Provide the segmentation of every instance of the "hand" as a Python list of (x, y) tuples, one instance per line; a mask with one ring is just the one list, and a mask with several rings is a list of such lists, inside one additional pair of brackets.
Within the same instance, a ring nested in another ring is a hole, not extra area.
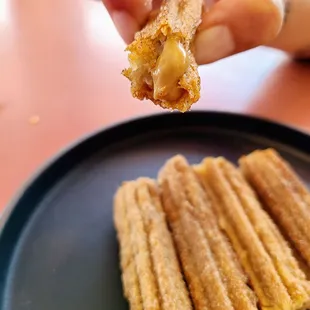
[[(305, 29), (309, 29), (310, 25), (310, 0), (205, 0), (207, 9), (202, 18), (202, 22), (197, 33), (195, 44), (195, 53), (196, 59), (199, 64), (204, 64), (213, 62), (226, 57), (252, 48), (264, 44), (282, 49), (296, 55), (299, 53), (307, 54), (310, 49), (310, 41), (308, 33)], [(119, 32), (125, 41), (129, 44), (133, 39), (134, 33), (138, 31), (144, 26), (151, 11), (160, 4), (160, 0), (103, 0)], [(292, 8), (292, 14), (287, 14), (291, 6)]]
[(200, 25), (195, 44), (196, 48), (196, 59), (199, 64), (203, 64), (210, 63), (233, 54), (241, 52), (257, 46), (270, 43), (275, 39), (280, 32), (284, 23), (285, 15), (285, 0), (213, 0), (209, 11), (204, 14), (201, 26)]
[(153, 0), (102, 0), (108, 10), (115, 25), (118, 31), (126, 43), (128, 44), (134, 39), (134, 34), (142, 28), (146, 22), (149, 15), (153, 8)]

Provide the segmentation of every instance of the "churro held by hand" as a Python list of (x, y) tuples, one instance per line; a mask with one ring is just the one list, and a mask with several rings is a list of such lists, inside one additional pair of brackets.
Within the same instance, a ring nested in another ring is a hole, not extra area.
[(207, 158), (200, 165), (195, 167), (196, 171), (213, 201), (221, 227), (227, 234), (246, 273), (248, 274), (259, 301), (260, 309), (285, 309), (289, 310), (308, 309), (310, 298), (310, 283), (306, 280), (306, 276), (299, 267), (289, 246), (269, 216), (263, 209), (255, 194), (240, 173), (233, 165), (223, 158)]
[(164, 108), (173, 109), (177, 109), (182, 112), (189, 110), (192, 104), (199, 100), (200, 94), (200, 80), (195, 59), (192, 52), (192, 44), (197, 28), (201, 21), (203, 0), (164, 0), (157, 16), (150, 20), (142, 30), (136, 34), (135, 39), (128, 47), (130, 67), (122, 72), (131, 82), (131, 91), (133, 96), (139, 99), (150, 99), (156, 104)]
[(120, 248), (123, 287), (125, 295), (129, 302), (131, 310), (192, 310), (192, 306), (185, 283), (181, 272), (171, 236), (167, 226), (161, 204), (159, 193), (156, 185), (154, 181), (146, 178), (141, 178), (137, 180), (124, 183), (118, 190), (115, 196), (114, 205), (114, 217)]

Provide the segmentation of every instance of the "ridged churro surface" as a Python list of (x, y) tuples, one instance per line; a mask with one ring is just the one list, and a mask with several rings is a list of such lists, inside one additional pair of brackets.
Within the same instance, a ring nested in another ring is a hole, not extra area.
[(243, 272), (227, 239), (218, 227), (215, 215), (210, 206), (210, 202), (192, 168), (182, 156), (177, 156), (167, 162), (159, 174), (159, 182), (162, 192), (163, 204), (181, 262), (190, 291), (195, 309), (201, 310), (214, 309), (219, 310), (240, 309), (256, 309), (256, 298), (253, 292), (248, 286), (248, 280)]
[[(203, 0), (164, 0), (157, 16), (148, 22), (144, 29), (137, 33), (134, 42), (128, 46), (130, 67), (122, 72), (131, 82), (131, 91), (134, 97), (141, 99), (150, 99), (156, 104), (164, 108), (177, 109), (183, 112), (187, 111), (200, 97), (200, 80), (195, 59), (192, 52), (192, 44), (197, 28), (201, 21)], [(184, 70), (179, 75), (175, 75), (181, 66), (179, 57), (180, 53), (176, 52), (174, 57), (170, 54), (167, 70), (169, 74), (166, 78), (170, 82), (171, 79), (175, 79), (175, 85), (170, 87), (170, 91), (158, 90), (154, 78), (155, 73), (160, 70), (165, 71), (163, 67), (168, 64), (163, 61), (162, 69), (158, 67), (158, 61), (164, 50), (165, 44), (171, 38), (174, 40), (177, 47), (181, 48), (186, 57), (184, 65)], [(170, 97), (173, 92), (178, 92), (177, 97)]]
[[(309, 213), (310, 197), (308, 190), (286, 162), (273, 150), (254, 152), (240, 159), (241, 171), (224, 158), (207, 158), (197, 165), (191, 167), (184, 157), (179, 155), (167, 161), (158, 174), (158, 185), (154, 180), (142, 178), (124, 183), (116, 192), (114, 204), (114, 219), (120, 246), (120, 254), (124, 292), (132, 310), (241, 310), (245, 309), (278, 310), (299, 310), (310, 309), (309, 254), (309, 235), (307, 230), (310, 225)], [(285, 237), (292, 241), (295, 247), (291, 249)]]
[(171, 236), (167, 227), (157, 187), (154, 181), (146, 178), (141, 178), (136, 181), (131, 181), (123, 184), (118, 190), (115, 196), (114, 207), (114, 219), (120, 245), (120, 253), (122, 273), (122, 277), (125, 295), (129, 302), (131, 310), (191, 310), (192, 307), (188, 292), (181, 272)]
[(237, 169), (230, 163), (223, 158), (206, 158), (195, 170), (211, 198), (221, 227), (227, 234), (245, 271), (248, 275), (259, 300), (260, 309), (305, 309), (309, 304), (309, 283), (294, 257), (290, 248), (276, 226), (268, 215), (262, 208), (253, 191)]
[(267, 210), (281, 227), (284, 232), (289, 238), (310, 267), (310, 195), (308, 190), (303, 184), (290, 165), (274, 150), (270, 149), (262, 151), (256, 151), (240, 159), (241, 168), (244, 174), (264, 202)]

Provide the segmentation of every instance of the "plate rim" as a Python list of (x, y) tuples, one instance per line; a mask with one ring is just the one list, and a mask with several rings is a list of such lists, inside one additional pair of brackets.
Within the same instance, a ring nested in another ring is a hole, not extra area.
[(44, 172), (49, 169), (70, 151), (72, 151), (89, 140), (106, 132), (112, 130), (139, 122), (160, 118), (168, 118), (175, 115), (188, 117), (185, 115), (199, 115), (219, 117), (226, 117), (239, 118), (245, 120), (252, 120), (255, 122), (264, 123), (269, 125), (278, 127), (284, 130), (290, 131), (295, 134), (307, 139), (310, 139), (310, 133), (302, 129), (277, 121), (275, 121), (269, 118), (233, 112), (219, 111), (194, 110), (185, 113), (173, 112), (163, 112), (147, 114), (133, 117), (126, 118), (95, 130), (83, 135), (78, 138), (73, 140), (57, 151), (35, 169), (18, 188), (5, 206), (0, 216), (0, 238), (1, 238), (5, 227), (12, 213), (19, 202), (27, 192), (33, 183), (35, 183)]

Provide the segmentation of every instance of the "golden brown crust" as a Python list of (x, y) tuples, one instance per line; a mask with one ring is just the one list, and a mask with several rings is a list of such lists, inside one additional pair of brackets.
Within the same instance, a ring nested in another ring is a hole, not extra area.
[(168, 230), (161, 204), (159, 193), (156, 185), (154, 181), (146, 178), (141, 178), (136, 181), (128, 182), (121, 186), (115, 197), (115, 205), (114, 209), (115, 225), (117, 229), (120, 246), (121, 265), (123, 274), (123, 282), (125, 295), (128, 299), (132, 310), (140, 309), (147, 310), (191, 310), (192, 308), (187, 289), (182, 276), (171, 236)]
[[(238, 169), (224, 158), (207, 158), (199, 165), (191, 167), (183, 156), (175, 156), (166, 163), (158, 174), (159, 188), (154, 180), (144, 178), (124, 183), (116, 193), (114, 203), (114, 219), (120, 245), (120, 255), (124, 293), (130, 304), (130, 310), (225, 310), (259, 309), (266, 310), (295, 310), (308, 309), (310, 305), (310, 296), (309, 269), (298, 255), (290, 247), (277, 226), (263, 208), (255, 193)], [(240, 160), (243, 172), (266, 204), (266, 208), (283, 228), (284, 233), (290, 237), (303, 257), (307, 259), (309, 237), (307, 233), (310, 198), (309, 192), (288, 164), (273, 150), (254, 152)], [(188, 290), (183, 279), (183, 272), (187, 282)], [(170, 227), (169, 231), (166, 218)]]
[(310, 194), (288, 163), (284, 161), (276, 151), (271, 149), (263, 151), (256, 151), (240, 159), (241, 168), (245, 176), (258, 193), (261, 198), (264, 202), (267, 209), (293, 243), (310, 267), (310, 235), (309, 231), (310, 223)]
[(127, 211), (125, 197), (124, 187), (120, 187), (115, 195), (114, 202), (114, 218), (115, 226), (117, 230), (118, 239), (120, 247), (120, 257), (122, 273), (122, 279), (125, 297), (127, 298), (130, 304), (130, 308), (133, 310), (143, 310), (141, 291), (139, 282), (131, 239), (131, 229), (129, 220), (127, 216)]
[(218, 228), (215, 216), (211, 209), (209, 201), (194, 172), (183, 157), (178, 156), (168, 161), (159, 174), (159, 181), (162, 191), (164, 209), (173, 235), (183, 268), (190, 290), (195, 309), (257, 309), (255, 296), (253, 292), (247, 285), (247, 278), (240, 268), (233, 251), (227, 239)]
[[(134, 42), (128, 46), (130, 67), (122, 72), (131, 82), (131, 89), (133, 96), (139, 99), (150, 99), (156, 104), (164, 108), (173, 109), (177, 109), (183, 112), (189, 110), (192, 104), (199, 100), (200, 94), (200, 80), (198, 72), (198, 67), (192, 52), (192, 44), (197, 28), (201, 21), (203, 0), (164, 0), (159, 13), (155, 18), (149, 21), (145, 28), (136, 34)], [(171, 102), (154, 98), (154, 92), (152, 82), (152, 74), (155, 69), (157, 60), (162, 51), (163, 45), (169, 36), (177, 38), (183, 46), (187, 54), (189, 64), (185, 73), (179, 80), (178, 87), (184, 90), (183, 94), (178, 100)], [(144, 82), (148, 79), (148, 83)]]
[(208, 157), (196, 170), (206, 189), (213, 199), (219, 218), (220, 225), (226, 232), (232, 243), (240, 261), (250, 278), (255, 291), (258, 296), (261, 309), (300, 309), (309, 304), (309, 285), (304, 274), (299, 267), (288, 245), (273, 222), (262, 208), (254, 193), (237, 169), (223, 158), (213, 159)]

